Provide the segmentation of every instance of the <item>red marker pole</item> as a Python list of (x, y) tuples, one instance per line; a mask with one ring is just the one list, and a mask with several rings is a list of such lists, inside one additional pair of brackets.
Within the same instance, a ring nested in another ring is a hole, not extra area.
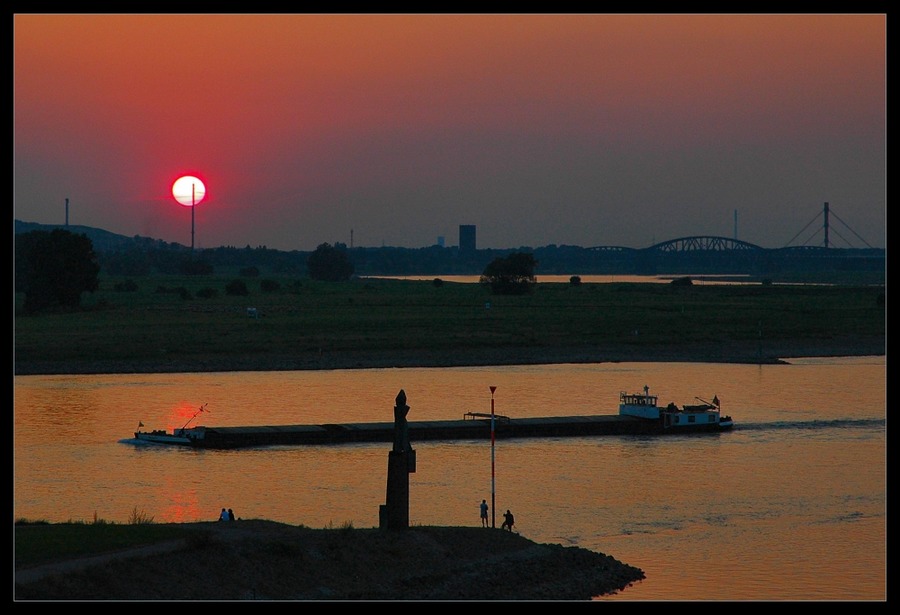
[(494, 402), (494, 393), (497, 387), (495, 386), (490, 386), (491, 396), (491, 488), (492, 502), (491, 506), (492, 522), (492, 528), (496, 527), (495, 521), (496, 517), (495, 510), (495, 453), (495, 425)]

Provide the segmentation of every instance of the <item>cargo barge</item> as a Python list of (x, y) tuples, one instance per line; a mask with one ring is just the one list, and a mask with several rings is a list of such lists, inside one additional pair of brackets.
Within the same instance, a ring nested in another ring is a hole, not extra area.
[[(615, 415), (593, 415), (523, 418), (468, 412), (460, 420), (408, 421), (408, 430), (410, 442), (424, 441), (483, 440), (493, 437), (497, 439), (574, 437), (620, 435), (654, 435), (722, 432), (734, 427), (730, 416), (722, 416), (718, 399), (693, 405), (658, 407), (658, 396), (649, 394), (649, 387), (644, 387), (643, 393), (620, 393), (619, 413)], [(145, 442), (213, 449), (227, 449), (272, 446), (314, 445), (384, 442), (393, 442), (395, 431), (394, 422), (226, 427), (185, 426), (170, 432), (159, 430), (134, 432), (135, 439)]]

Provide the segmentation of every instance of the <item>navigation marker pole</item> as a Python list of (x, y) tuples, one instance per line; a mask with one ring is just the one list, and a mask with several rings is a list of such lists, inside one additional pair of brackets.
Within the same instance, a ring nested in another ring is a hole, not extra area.
[(495, 423), (494, 400), (494, 393), (497, 387), (495, 386), (490, 386), (491, 396), (491, 488), (492, 502), (491, 506), (492, 524), (492, 528), (496, 528), (495, 520), (496, 518), (495, 509), (495, 497), (496, 493), (495, 484)]

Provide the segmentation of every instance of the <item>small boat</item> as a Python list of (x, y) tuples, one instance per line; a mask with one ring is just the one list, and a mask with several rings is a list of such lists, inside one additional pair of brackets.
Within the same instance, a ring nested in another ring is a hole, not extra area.
[(629, 416), (658, 422), (662, 430), (667, 433), (682, 433), (702, 431), (721, 431), (731, 429), (734, 424), (730, 416), (722, 416), (719, 399), (716, 395), (711, 402), (698, 397), (699, 404), (678, 406), (672, 402), (663, 408), (658, 405), (658, 396), (649, 394), (649, 387), (645, 386), (642, 393), (620, 393), (619, 416)]
[(207, 408), (205, 403), (182, 427), (169, 432), (159, 429), (148, 431), (141, 431), (140, 428), (143, 427), (143, 423), (139, 421), (138, 431), (134, 432), (135, 439), (152, 443), (167, 444), (180, 444), (195, 445), (205, 437), (206, 428), (202, 426), (187, 427), (193, 420)]

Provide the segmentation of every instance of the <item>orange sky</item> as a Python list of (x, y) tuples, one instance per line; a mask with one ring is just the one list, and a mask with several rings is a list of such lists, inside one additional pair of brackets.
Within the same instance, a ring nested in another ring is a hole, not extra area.
[[(687, 235), (735, 236), (739, 238), (768, 248), (786, 245), (819, 214), (824, 202), (850, 228), (843, 233), (851, 247), (884, 246), (886, 175), (886, 15), (26, 15), (14, 16), (14, 218), (39, 223), (64, 223), (66, 198), (70, 199), (70, 222), (190, 245), (190, 215), (170, 197), (170, 184), (182, 172), (194, 172), (207, 183), (207, 198), (196, 210), (198, 247), (228, 245), (310, 250), (327, 241), (366, 245), (429, 246), (441, 236), (455, 246), (460, 223), (478, 226), (478, 246), (498, 248), (555, 244), (645, 246)], [(806, 242), (819, 246), (822, 234)]]

